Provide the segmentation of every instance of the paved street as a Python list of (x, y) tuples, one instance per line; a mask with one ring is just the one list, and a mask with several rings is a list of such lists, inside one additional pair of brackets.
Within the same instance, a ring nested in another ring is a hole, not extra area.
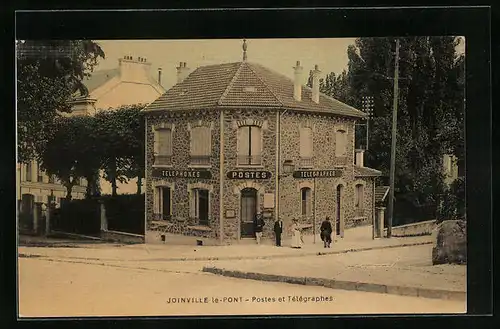
[[(464, 302), (399, 296), (394, 295), (336, 290), (325, 288), (227, 278), (198, 272), (193, 261), (190, 265), (177, 262), (163, 262), (170, 265), (173, 271), (184, 269), (184, 273), (166, 272), (167, 269), (140, 269), (117, 267), (110, 265), (71, 263), (67, 260), (49, 260), (41, 258), (19, 258), (20, 316), (98, 316), (151, 315), (268, 314), (338, 314), (387, 313), (445, 313), (465, 312)], [(208, 298), (206, 303), (167, 303), (181, 297)], [(317, 297), (319, 301), (294, 301), (287, 296)], [(232, 297), (237, 301), (216, 303), (212, 298)], [(266, 297), (276, 301), (265, 301)], [(278, 301), (280, 297), (285, 298), (283, 302)], [(320, 301), (321, 296), (328, 300)]]

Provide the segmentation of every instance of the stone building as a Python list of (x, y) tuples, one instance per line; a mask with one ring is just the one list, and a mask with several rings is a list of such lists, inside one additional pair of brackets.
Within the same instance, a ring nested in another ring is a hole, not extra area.
[(295, 81), (261, 65), (248, 62), (245, 55), (242, 62), (199, 67), (190, 74), (185, 74), (186, 64), (182, 62), (178, 70), (179, 82), (145, 109), (146, 119), (146, 208), (147, 230), (194, 236), (224, 244), (240, 242), (254, 236), (252, 221), (256, 212), (261, 211), (265, 217), (264, 238), (273, 238), (273, 221), (278, 217), (284, 220), (286, 236), (293, 217), (297, 218), (305, 230), (318, 234), (321, 222), (327, 215), (332, 219), (335, 233), (343, 238), (346, 228), (357, 225), (371, 225), (375, 212), (375, 190), (374, 179), (381, 172), (363, 166), (363, 151), (354, 149), (355, 121), (365, 117), (364, 113), (319, 92), (319, 68), (315, 66), (312, 90), (302, 85), (302, 68), (297, 61), (295, 68)]
[[(128, 55), (118, 60), (118, 67), (108, 70), (100, 70), (93, 72), (91, 76), (82, 80), (88, 90), (89, 94), (83, 97), (75, 97), (72, 103), (72, 113), (63, 115), (94, 115), (100, 110), (106, 110), (124, 105), (141, 104), (148, 104), (163, 94), (165, 90), (161, 85), (161, 72), (158, 72), (158, 78), (154, 77), (151, 68), (151, 63), (141, 57), (134, 58)], [(36, 160), (26, 164), (17, 164), (17, 198), (20, 205), (20, 210), (27, 216), (22, 216), (23, 220), (22, 226), (26, 226), (28, 231), (33, 230), (37, 231), (36, 224), (29, 220), (26, 224), (26, 218), (33, 218), (35, 213), (40, 209), (41, 204), (52, 202), (59, 206), (62, 200), (66, 195), (66, 190), (57, 177), (48, 175), (41, 169)], [(72, 194), (73, 199), (84, 199), (87, 183), (83, 178), (73, 187)], [(118, 193), (136, 193), (136, 179), (126, 183), (118, 183)], [(102, 193), (111, 194), (111, 184), (101, 178), (101, 185)]]

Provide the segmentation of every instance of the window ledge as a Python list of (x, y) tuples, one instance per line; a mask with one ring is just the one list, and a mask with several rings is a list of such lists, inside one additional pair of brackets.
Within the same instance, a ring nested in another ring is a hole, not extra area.
[(153, 164), (152, 167), (155, 168), (173, 168), (173, 165), (165, 165)]
[(242, 165), (238, 164), (237, 166), (236, 164), (236, 168), (241, 169), (264, 169), (264, 165)]
[(210, 165), (200, 165), (194, 164), (190, 164), (189, 163), (188, 168), (199, 169), (210, 169), (213, 167)]
[(191, 230), (198, 231), (211, 232), (212, 230), (213, 229), (209, 227), (204, 225), (194, 225), (190, 226), (187, 226), (187, 228)]

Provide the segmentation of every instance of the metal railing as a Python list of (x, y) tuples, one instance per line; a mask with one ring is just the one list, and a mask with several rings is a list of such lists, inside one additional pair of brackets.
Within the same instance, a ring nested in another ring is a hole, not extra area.
[(193, 165), (210, 165), (210, 155), (191, 155), (190, 160), (190, 164)]
[(172, 156), (170, 155), (155, 155), (154, 160), (154, 164), (157, 165), (171, 165), (172, 163)]
[(153, 220), (170, 220), (172, 219), (172, 215), (168, 214), (154, 213), (153, 216)]
[(299, 166), (302, 168), (310, 168), (314, 167), (314, 161), (313, 157), (301, 157), (300, 160)]
[(262, 159), (261, 155), (238, 155), (237, 162), (238, 160), (238, 165), (261, 165), (262, 163)]

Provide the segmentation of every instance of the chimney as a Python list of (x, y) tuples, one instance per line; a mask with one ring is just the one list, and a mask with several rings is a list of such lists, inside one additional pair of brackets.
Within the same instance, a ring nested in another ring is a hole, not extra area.
[(313, 77), (312, 86), (312, 101), (316, 103), (319, 103), (319, 75), (321, 72), (319, 69), (318, 65), (315, 65), (315, 67), (313, 71), (312, 72)]
[(162, 68), (160, 68), (162, 67), (158, 68), (158, 84), (161, 85), (161, 80)]
[(139, 57), (135, 58), (129, 55), (127, 55), (120, 59), (119, 60), (120, 78), (124, 81), (142, 83), (147, 83), (149, 80), (151, 65), (145, 58)]
[(362, 167), (364, 167), (364, 151), (366, 151), (362, 149), (359, 149), (355, 150), (356, 157), (355, 161), (357, 166)]
[(187, 63), (185, 62), (180, 62), (179, 65), (179, 67), (177, 67), (177, 83), (179, 83), (183, 81), (190, 73), (190, 69), (187, 67)]
[(298, 101), (301, 101), (302, 95), (302, 74), (303, 68), (300, 64), (300, 61), (296, 61), (296, 65), (294, 68), (294, 99)]

